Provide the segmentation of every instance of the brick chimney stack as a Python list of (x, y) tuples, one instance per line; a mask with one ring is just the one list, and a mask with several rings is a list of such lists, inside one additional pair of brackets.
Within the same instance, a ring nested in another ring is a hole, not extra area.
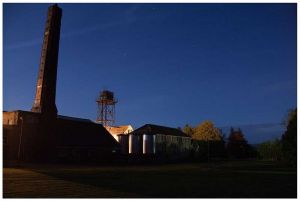
[(56, 92), (57, 69), (59, 48), (60, 32), (62, 12), (62, 9), (57, 6), (57, 3), (48, 8), (48, 12), (45, 31), (44, 36), (41, 58), (39, 68), (38, 78), (35, 97), (33, 106), (31, 110), (32, 112), (36, 112), (52, 116), (57, 116), (57, 110), (55, 102)]

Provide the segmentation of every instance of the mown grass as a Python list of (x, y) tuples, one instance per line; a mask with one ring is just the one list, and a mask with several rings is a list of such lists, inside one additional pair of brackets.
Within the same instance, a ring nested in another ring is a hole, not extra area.
[(4, 197), (11, 197), (18, 198), (22, 197), (31, 198), (41, 197), (48, 198), (117, 198), (295, 198), (297, 195), (297, 173), (295, 169), (282, 166), (273, 162), (251, 161), (222, 162), (199, 163), (187, 164), (172, 164), (145, 166), (92, 166), (88, 167), (62, 166), (35, 167), (18, 169), (12, 168), (4, 168), (4, 182), (3, 189)]

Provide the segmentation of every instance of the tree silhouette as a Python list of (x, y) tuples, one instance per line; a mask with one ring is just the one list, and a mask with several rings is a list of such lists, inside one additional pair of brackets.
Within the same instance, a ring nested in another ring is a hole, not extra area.
[(282, 145), (280, 140), (278, 139), (274, 139), (276, 140), (272, 140), (261, 143), (258, 147), (258, 153), (260, 158), (263, 159), (272, 160), (276, 161), (281, 160), (282, 156)]
[(239, 158), (247, 158), (251, 156), (252, 149), (245, 138), (240, 128), (236, 131), (232, 128), (231, 127), (230, 133), (228, 139), (227, 147), (227, 151), (230, 157)]
[(297, 162), (297, 109), (293, 109), (295, 110), (290, 111), (288, 116), (287, 125), (287, 129), (283, 135), (282, 136), (282, 144), (283, 160), (289, 164), (295, 166), (296, 166)]

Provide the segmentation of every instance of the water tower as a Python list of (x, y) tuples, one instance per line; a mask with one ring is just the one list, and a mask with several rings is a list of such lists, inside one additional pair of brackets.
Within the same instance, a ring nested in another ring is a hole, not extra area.
[(115, 122), (115, 105), (117, 102), (117, 101), (114, 96), (114, 93), (110, 91), (106, 90), (103, 90), (100, 94), (96, 102), (97, 102), (98, 108), (98, 112), (96, 121), (103, 124), (103, 126), (112, 126)]

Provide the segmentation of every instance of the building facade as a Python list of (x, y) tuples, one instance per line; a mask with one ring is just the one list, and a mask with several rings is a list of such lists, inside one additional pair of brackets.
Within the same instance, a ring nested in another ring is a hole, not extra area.
[(119, 145), (103, 126), (86, 119), (77, 118), (58, 115), (56, 119), (48, 123), (43, 121), (41, 114), (27, 111), (14, 111), (10, 112), (3, 112), (3, 158), (4, 164), (14, 164), (17, 162), (69, 162), (73, 161), (80, 162), (86, 161), (95, 162), (103, 162), (112, 160), (115, 154), (120, 152), (120, 147)]
[(121, 147), (122, 151), (127, 149), (129, 155), (155, 155), (159, 157), (163, 157), (171, 159), (184, 158), (189, 156), (192, 149), (191, 137), (187, 135), (178, 129), (162, 126), (150, 124), (147, 124), (135, 130), (127, 135), (119, 135)]

